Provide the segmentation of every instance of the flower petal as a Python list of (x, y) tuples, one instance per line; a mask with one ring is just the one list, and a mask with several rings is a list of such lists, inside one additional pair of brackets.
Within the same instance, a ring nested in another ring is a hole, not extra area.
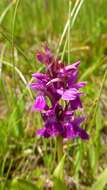
[(59, 71), (59, 73), (63, 75), (68, 73), (72, 73), (72, 71), (77, 70), (77, 68), (80, 63), (80, 61), (77, 62), (73, 64), (69, 65), (68, 65), (63, 68), (62, 67)]
[(72, 88), (67, 90), (63, 93), (62, 98), (64, 100), (75, 100), (78, 94), (78, 91), (74, 88)]
[(77, 132), (73, 129), (73, 125), (71, 123), (67, 123), (62, 127), (64, 127), (64, 131), (62, 135), (65, 139), (72, 139), (78, 137), (78, 136)]
[(78, 89), (85, 86), (87, 83), (88, 82), (79, 82), (74, 85), (76, 89), (77, 88)]
[(44, 128), (37, 130), (37, 135), (42, 136), (46, 138), (50, 137), (50, 135), (47, 131), (45, 127)]
[(36, 73), (32, 74), (32, 77), (40, 80), (48, 80), (49, 78), (47, 74), (39, 73)]
[(60, 123), (53, 119), (51, 120), (47, 120), (46, 124), (45, 125), (45, 126), (47, 130), (50, 135), (50, 136), (55, 137), (53, 136), (57, 136), (61, 134), (63, 129)]
[(38, 82), (39, 83), (33, 83), (29, 86), (33, 89), (36, 90), (44, 90), (44, 88), (43, 84)]
[(84, 140), (88, 140), (89, 139), (89, 135), (86, 133), (85, 129), (81, 128), (79, 128), (78, 131), (78, 136), (80, 136), (80, 138)]
[(78, 65), (79, 67), (80, 61), (75, 62), (77, 63), (72, 64), (72, 68), (77, 69)]
[(38, 96), (36, 99), (32, 108), (33, 112), (35, 110), (40, 111), (44, 110), (44, 109), (46, 105), (45, 99), (44, 96)]
[(64, 91), (61, 87), (60, 89), (57, 90), (57, 92), (59, 95), (63, 95)]
[(38, 51), (36, 55), (37, 58), (40, 63), (43, 63), (44, 59), (44, 57), (43, 53)]
[(79, 96), (77, 96), (75, 100), (71, 100), (70, 102), (70, 106), (72, 110), (75, 110), (79, 108), (82, 108), (82, 104)]
[(74, 71), (71, 75), (67, 75), (67, 83), (69, 88), (72, 88), (77, 79), (78, 73), (77, 69), (76, 71)]

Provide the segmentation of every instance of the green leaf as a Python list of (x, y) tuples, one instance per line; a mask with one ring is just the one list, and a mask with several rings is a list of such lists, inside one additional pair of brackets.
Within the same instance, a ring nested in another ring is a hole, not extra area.
[(98, 106), (96, 110), (96, 119), (95, 117), (96, 121), (96, 127), (95, 134), (94, 138), (91, 139), (89, 150), (90, 160), (91, 167), (93, 171), (93, 174), (94, 176), (97, 170), (97, 166), (101, 150), (100, 134), (101, 134), (100, 132), (102, 128), (102, 120), (100, 106)]
[(65, 159), (65, 155), (64, 155), (56, 168), (54, 172), (54, 174), (53, 174), (56, 179), (63, 180), (64, 166)]
[(64, 182), (63, 183), (60, 179), (54, 178), (54, 188), (52, 189), (57, 190), (61, 190), (59, 189), (64, 190), (68, 190)]
[(79, 141), (78, 150), (77, 151), (75, 159), (75, 169), (74, 178), (78, 178), (79, 172), (81, 167), (82, 159), (83, 161), (84, 147), (83, 143), (80, 139)]
[(6, 124), (8, 124), (4, 121), (0, 121), (0, 156), (3, 154), (5, 154), (7, 150), (8, 146), (7, 139), (7, 135), (8, 131), (7, 126)]
[(102, 129), (102, 120), (101, 113), (100, 106), (98, 106), (96, 114), (96, 140), (98, 138), (100, 134), (100, 130)]
[(63, 190), (67, 190), (67, 188), (64, 182), (64, 169), (65, 155), (64, 155), (60, 161), (56, 169), (55, 170), (53, 176), (54, 174), (54, 188), (52, 189), (57, 190), (61, 190), (59, 189)]
[(89, 146), (89, 157), (90, 165), (92, 170), (95, 171), (95, 169), (97, 161), (96, 149), (92, 141)]
[(93, 177), (94, 176), (97, 170), (97, 167), (100, 154), (101, 150), (100, 134), (101, 134), (100, 132), (102, 128), (102, 120), (100, 106), (98, 105), (96, 109), (96, 118), (95, 116), (96, 128), (94, 138), (91, 139), (89, 146), (89, 157), (90, 165), (93, 173)]
[(4, 184), (0, 184), (0, 190), (4, 190)]
[(24, 180), (18, 179), (14, 179), (11, 184), (10, 190), (40, 190), (36, 187), (38, 186), (36, 186), (30, 182)]
[(91, 188), (87, 189), (90, 190), (103, 190), (105, 186), (107, 183), (107, 169), (105, 169), (102, 174), (98, 177), (97, 181), (93, 184)]

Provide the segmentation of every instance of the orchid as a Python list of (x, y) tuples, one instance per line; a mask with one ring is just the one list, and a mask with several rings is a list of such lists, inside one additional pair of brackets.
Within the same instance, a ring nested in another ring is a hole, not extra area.
[(82, 139), (87, 140), (90, 136), (86, 133), (85, 129), (81, 128), (81, 123), (84, 121), (85, 117), (81, 116), (76, 116), (76, 110), (81, 109), (82, 107), (81, 97), (83, 94), (83, 92), (80, 92), (80, 88), (84, 87), (86, 84), (86, 82), (77, 82), (78, 72), (78, 67), (80, 63), (80, 61), (77, 62), (73, 64), (65, 66), (65, 65), (59, 58), (55, 58), (48, 47), (46, 46), (40, 51), (38, 51), (36, 55), (38, 60), (41, 64), (45, 64), (45, 69), (44, 73), (35, 73), (31, 76), (34, 78), (35, 82), (31, 84), (31, 88), (37, 92), (37, 95), (32, 108), (33, 111), (36, 110), (40, 112), (43, 120), (44, 122), (44, 127), (36, 132), (38, 133), (36, 134), (46, 138), (51, 137), (60, 136), (65, 139), (72, 139), (78, 137)]

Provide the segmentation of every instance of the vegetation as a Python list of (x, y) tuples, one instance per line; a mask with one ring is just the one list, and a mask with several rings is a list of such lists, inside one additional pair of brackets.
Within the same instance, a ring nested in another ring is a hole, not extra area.
[[(0, 3), (0, 190), (34, 190), (39, 189), (48, 190), (53, 189), (58, 190), (62, 189), (75, 190), (107, 190), (107, 141), (107, 98), (106, 94), (107, 88), (107, 6), (107, 0), (39, 0), (2, 0)], [(43, 65), (38, 63), (35, 57), (35, 52), (46, 41), (54, 54), (60, 56), (65, 63), (72, 63), (80, 60), (79, 73), (79, 81), (87, 81), (88, 83), (84, 89), (85, 95), (83, 99), (86, 118), (84, 125), (90, 136), (89, 140), (84, 142), (79, 139), (71, 140), (64, 143), (64, 156), (58, 165), (56, 160), (55, 139), (45, 139), (35, 135), (37, 129), (41, 128), (43, 124), (39, 113), (30, 111), (36, 94), (28, 87), (32, 80), (31, 75), (33, 73), (43, 71)]]

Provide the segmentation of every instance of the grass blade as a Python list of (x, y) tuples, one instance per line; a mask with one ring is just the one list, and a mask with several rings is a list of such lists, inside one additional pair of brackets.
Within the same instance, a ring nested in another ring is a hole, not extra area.
[(105, 169), (102, 174), (98, 177), (97, 181), (93, 184), (91, 188), (87, 189), (90, 190), (103, 190), (105, 186), (107, 183), (107, 169)]

